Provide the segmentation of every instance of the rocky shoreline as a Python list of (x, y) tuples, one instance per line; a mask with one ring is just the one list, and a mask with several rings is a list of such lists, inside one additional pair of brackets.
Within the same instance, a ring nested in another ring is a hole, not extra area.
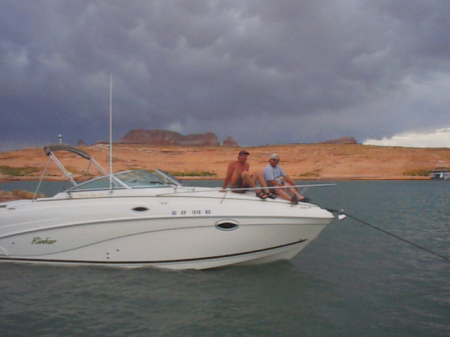
[[(358, 144), (292, 144), (282, 145), (251, 147), (246, 148), (249, 152), (250, 171), (263, 169), (267, 163), (271, 153), (278, 153), (281, 158), (280, 166), (292, 177), (299, 180), (381, 180), (430, 179), (427, 172), (438, 166), (450, 166), (450, 149), (385, 147), (369, 146)], [(192, 147), (131, 145), (117, 144), (113, 150), (113, 166), (115, 172), (133, 169), (162, 169), (171, 173), (182, 179), (224, 179), (228, 163), (236, 159), (240, 148), (232, 147)], [(0, 153), (0, 182), (39, 180), (49, 160), (41, 148), (27, 148), (20, 150)], [(76, 179), (89, 179), (92, 175), (92, 166), (89, 173), (86, 161), (78, 158), (73, 154), (61, 152), (57, 154), (59, 158)], [(105, 168), (109, 168), (109, 145), (99, 144), (92, 146), (80, 147), (90, 154)], [(66, 180), (56, 165), (50, 164), (46, 180)]]

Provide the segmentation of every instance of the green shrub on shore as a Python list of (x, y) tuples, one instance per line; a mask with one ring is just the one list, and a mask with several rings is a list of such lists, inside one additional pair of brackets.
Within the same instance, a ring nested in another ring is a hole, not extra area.
[(33, 173), (39, 172), (39, 169), (34, 167), (16, 167), (4, 166), (0, 166), (0, 173), (5, 175), (14, 176), (28, 176), (32, 174)]
[(36, 199), (45, 197), (44, 194), (40, 193), (36, 195), (32, 192), (27, 191), (23, 190), (18, 190), (16, 189), (11, 192), (7, 191), (0, 191), (0, 202), (4, 202), (22, 199), (33, 199), (34, 196)]
[[(35, 196), (34, 192), (24, 191), (26, 190), (20, 190), (14, 189), (12, 193), (14, 195), (21, 199), (31, 199)], [(43, 198), (45, 197), (44, 194), (40, 193), (39, 192), (36, 196), (36, 198)]]
[(404, 172), (403, 175), (408, 176), (429, 176), (432, 170), (430, 169), (420, 169), (416, 170), (412, 170)]
[(320, 173), (320, 170), (318, 169), (304, 173), (300, 174), (300, 177), (309, 178), (314, 177), (318, 177)]
[(216, 173), (212, 172), (208, 172), (190, 171), (185, 171), (181, 172), (174, 171), (170, 172), (168, 172), (172, 175), (178, 177), (207, 177), (216, 176)]

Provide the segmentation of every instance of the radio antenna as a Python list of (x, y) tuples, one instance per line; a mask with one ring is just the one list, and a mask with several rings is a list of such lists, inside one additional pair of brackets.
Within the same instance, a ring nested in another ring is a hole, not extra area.
[(109, 117), (110, 121), (109, 126), (109, 130), (110, 150), (110, 191), (112, 192), (113, 172), (113, 156), (112, 158), (113, 152), (112, 132), (112, 73), (110, 73), (110, 85), (109, 106)]

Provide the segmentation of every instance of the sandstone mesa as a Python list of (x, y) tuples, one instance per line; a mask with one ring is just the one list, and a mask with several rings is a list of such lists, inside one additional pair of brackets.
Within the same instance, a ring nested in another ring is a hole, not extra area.
[[(183, 135), (174, 131), (156, 129), (156, 130), (132, 129), (118, 142), (124, 144), (143, 144), (157, 146), (188, 146), (211, 147), (219, 147), (221, 144), (215, 134), (211, 132)], [(228, 135), (222, 146), (238, 146), (238, 144)]]

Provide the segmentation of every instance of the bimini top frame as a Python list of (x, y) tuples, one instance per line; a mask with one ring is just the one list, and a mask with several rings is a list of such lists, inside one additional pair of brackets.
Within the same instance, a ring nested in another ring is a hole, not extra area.
[[(65, 144), (49, 144), (44, 147), (44, 151), (47, 156), (56, 164), (67, 178), (72, 184), (74, 186), (78, 186), (77, 182), (73, 179), (72, 174), (67, 171), (64, 166), (57, 158), (54, 154), (54, 152), (62, 151), (66, 151), (71, 152), (83, 158), (88, 160), (93, 163), (96, 168), (104, 175), (108, 174), (101, 166), (97, 161), (84, 151), (78, 148)], [(43, 176), (44, 178), (48, 166), (48, 164), (45, 170)]]

